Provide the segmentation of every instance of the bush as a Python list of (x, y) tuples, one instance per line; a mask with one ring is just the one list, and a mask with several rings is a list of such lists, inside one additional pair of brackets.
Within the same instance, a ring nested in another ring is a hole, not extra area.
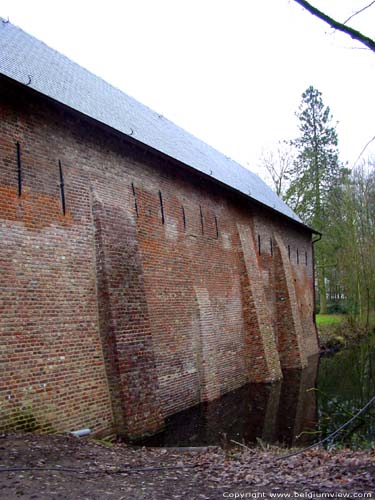
[(347, 304), (341, 303), (332, 303), (334, 304), (329, 304), (327, 307), (327, 313), (330, 314), (348, 314), (349, 312), (349, 310)]

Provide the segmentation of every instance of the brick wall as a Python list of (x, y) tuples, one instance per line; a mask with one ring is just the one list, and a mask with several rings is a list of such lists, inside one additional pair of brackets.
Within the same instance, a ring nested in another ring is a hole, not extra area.
[[(304, 367), (307, 356), (318, 351), (313, 314), (311, 234), (169, 160), (157, 156), (29, 91), (0, 80), (0, 324), (2, 355), (0, 402), (2, 428), (38, 427), (61, 431), (90, 426), (96, 433), (115, 431), (134, 437), (162, 428), (165, 417), (203, 401), (210, 401), (250, 381), (269, 381), (281, 378), (281, 367)], [(64, 174), (66, 213), (62, 211), (59, 160)], [(17, 143), (21, 146), (22, 193), (19, 197)]]

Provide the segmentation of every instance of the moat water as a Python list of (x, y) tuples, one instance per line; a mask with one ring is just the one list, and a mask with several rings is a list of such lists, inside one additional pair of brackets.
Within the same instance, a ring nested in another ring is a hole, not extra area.
[[(164, 432), (136, 444), (150, 446), (187, 447), (218, 445), (225, 447), (234, 446), (234, 441), (248, 445), (261, 444), (275, 444), (290, 447), (308, 445), (329, 435), (348, 420), (375, 395), (375, 337), (360, 345), (329, 356), (310, 358), (309, 366), (303, 370), (285, 370), (283, 380), (272, 384), (249, 384), (212, 402), (199, 405), (168, 418)], [(369, 411), (356, 421), (329, 446), (345, 445), (361, 448), (375, 444), (375, 404)]]

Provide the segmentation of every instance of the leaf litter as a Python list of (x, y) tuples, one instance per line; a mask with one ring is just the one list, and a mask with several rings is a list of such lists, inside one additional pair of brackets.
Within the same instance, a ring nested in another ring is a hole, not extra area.
[[(371, 493), (375, 499), (375, 450), (353, 451), (348, 449), (333, 451), (314, 449), (286, 459), (278, 459), (287, 451), (277, 448), (264, 450), (239, 448), (228, 451), (217, 447), (199, 448), (138, 448), (115, 442), (109, 446), (97, 441), (77, 438), (66, 435), (7, 434), (0, 441), (0, 499), (79, 500), (100, 500), (111, 499), (148, 500), (201, 499), (212, 500), (230, 498), (230, 494), (238, 493), (247, 498), (269, 498), (270, 493), (299, 493), (300, 497), (320, 493), (350, 494), (349, 498), (359, 494)], [(3, 471), (11, 468), (40, 468), (37, 470), (23, 470)]]

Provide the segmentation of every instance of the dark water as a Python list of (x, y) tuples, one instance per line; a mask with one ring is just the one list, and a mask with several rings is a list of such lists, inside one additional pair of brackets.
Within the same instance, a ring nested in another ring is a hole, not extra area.
[[(304, 370), (291, 370), (284, 372), (284, 380), (273, 384), (249, 384), (212, 402), (203, 404), (182, 412), (167, 419), (165, 431), (153, 437), (138, 443), (149, 446), (204, 446), (211, 445), (230, 446), (235, 441), (251, 445), (259, 442), (277, 444), (285, 446), (304, 446), (323, 438), (343, 424), (367, 402), (375, 393), (375, 338), (359, 346), (343, 351), (329, 357), (311, 358), (308, 367)], [(349, 432), (345, 432), (336, 443), (360, 447), (370, 446), (375, 440), (375, 408), (371, 408), (367, 414), (351, 426)]]
[[(317, 387), (318, 429), (322, 438), (328, 435), (347, 421), (375, 395), (375, 337), (372, 337), (369, 341), (350, 349), (339, 352), (332, 357), (323, 357), (320, 361)], [(340, 436), (342, 444), (347, 444), (353, 447), (365, 448), (375, 444), (375, 403), (363, 416), (358, 419)]]

